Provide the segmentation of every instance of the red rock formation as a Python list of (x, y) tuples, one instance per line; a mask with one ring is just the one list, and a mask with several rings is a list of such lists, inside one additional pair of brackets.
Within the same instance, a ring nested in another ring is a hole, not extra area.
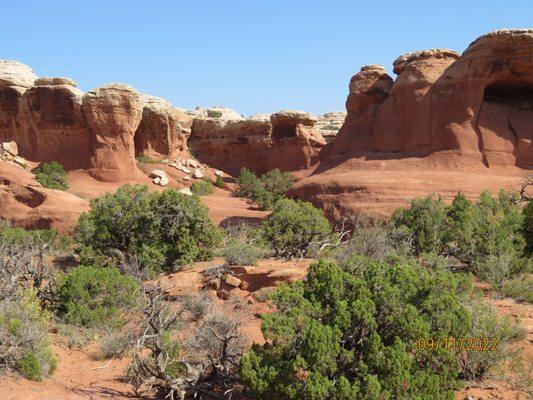
[(26, 158), (45, 162), (58, 161), (67, 169), (88, 168), (91, 154), (90, 135), (81, 107), (82, 103), (83, 93), (75, 87), (76, 83), (66, 78), (41, 78), (36, 81), (36, 85), (25, 92), (22, 99), (22, 109), (25, 116), (23, 120), (31, 145), (24, 153)]
[(87, 92), (83, 98), (82, 108), (90, 130), (93, 148), (89, 172), (92, 176), (99, 180), (110, 182), (126, 181), (137, 173), (135, 157), (134, 135), (142, 116), (143, 103), (140, 94), (130, 86), (119, 84), (110, 84)]
[(232, 119), (201, 117), (195, 117), (193, 124), (190, 145), (199, 160), (214, 167), (235, 175), (241, 167), (246, 167), (258, 173), (263, 173), (274, 168), (292, 171), (308, 168), (319, 160), (319, 151), (327, 143), (314, 127), (317, 118), (308, 113), (288, 110), (270, 115), (259, 115), (244, 119)]
[(150, 96), (143, 96), (144, 105), (142, 119), (135, 133), (135, 148), (136, 154), (143, 154), (150, 157), (157, 158), (167, 158), (174, 161), (178, 156), (185, 157), (191, 157), (187, 146), (187, 142), (191, 132), (192, 123), (193, 119), (183, 111), (172, 107), (169, 103), (164, 100)]
[(446, 49), (421, 51), (400, 56), (394, 63), (394, 72), (399, 75), (394, 82), (381, 66), (364, 67), (350, 82), (350, 92), (346, 104), (348, 113), (344, 124), (333, 142), (323, 150), (321, 164), (314, 175), (298, 183), (293, 193), (298, 197), (309, 199), (328, 210), (332, 217), (339, 217), (343, 213), (360, 210), (372, 210), (386, 214), (410, 198), (435, 192), (451, 198), (459, 189), (474, 197), (483, 189), (497, 190), (511, 187), (524, 172), (519, 168), (533, 167), (533, 30), (503, 30), (485, 35), (473, 42), (462, 55)]
[(33, 179), (33, 175), (27, 170), (0, 160), (0, 218), (9, 220), (15, 226), (31, 229), (46, 229), (54, 227), (62, 233), (69, 233), (75, 225), (80, 214), (89, 209), (89, 202), (67, 192), (44, 188)]

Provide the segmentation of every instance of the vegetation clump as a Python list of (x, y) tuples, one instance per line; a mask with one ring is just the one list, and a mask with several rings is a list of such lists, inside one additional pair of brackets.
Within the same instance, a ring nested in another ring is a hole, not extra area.
[(132, 308), (135, 304), (135, 297), (138, 286), (137, 282), (129, 276), (121, 275), (116, 267), (105, 267), (101, 268), (81, 265), (74, 269), (62, 279), (58, 286), (58, 297), (57, 308), (59, 315), (64, 316), (67, 322), (71, 324), (85, 327), (104, 326), (111, 322), (111, 325), (120, 325), (122, 321), (121, 314)]
[(202, 181), (198, 182), (194, 182), (190, 187), (191, 192), (199, 196), (202, 196), (211, 194), (214, 190), (214, 189), (213, 185), (211, 181), (207, 179), (203, 179)]
[(316, 208), (307, 202), (301, 202), (288, 199), (281, 199), (275, 205), (272, 214), (261, 224), (261, 233), (264, 239), (272, 249), (277, 257), (285, 258), (300, 257), (306, 256), (315, 243), (319, 243), (331, 234), (331, 227), (321, 210)]
[(450, 350), (421, 351), (415, 346), (419, 338), (438, 338), (467, 335), (472, 323), (471, 316), (459, 297), (460, 279), (446, 271), (429, 271), (413, 261), (394, 260), (377, 262), (363, 257), (355, 257), (343, 265), (322, 261), (311, 266), (306, 281), (280, 287), (273, 296), (273, 302), (280, 312), (263, 316), (263, 332), (267, 340), (266, 344), (253, 346), (251, 351), (241, 359), (241, 372), (244, 382), (250, 386), (259, 399), (269, 399), (273, 396), (288, 399), (406, 399), (417, 398), (450, 399), (458, 386), (460, 370), (457, 359)]
[(242, 168), (239, 176), (237, 180), (238, 185), (237, 196), (248, 198), (254, 201), (262, 210), (269, 210), (273, 208), (276, 202), (284, 198), (287, 192), (293, 186), (294, 179), (289, 172), (282, 172), (276, 168), (258, 177), (251, 171), (246, 168)]
[(116, 265), (125, 272), (132, 264), (143, 270), (152, 272), (176, 270), (182, 265), (212, 257), (214, 247), (222, 240), (222, 233), (209, 219), (206, 206), (202, 205), (197, 196), (187, 196), (174, 189), (168, 189), (162, 192), (149, 193), (147, 187), (125, 185), (112, 194), (107, 194), (91, 202), (91, 210), (81, 216), (75, 231), (76, 239), (81, 245), (78, 250), (85, 264)]
[(67, 178), (67, 174), (64, 168), (60, 163), (55, 161), (48, 163), (43, 163), (33, 171), (35, 174), (35, 178), (43, 187), (52, 189), (63, 190), (67, 190), (69, 186), (68, 185), (66, 180)]

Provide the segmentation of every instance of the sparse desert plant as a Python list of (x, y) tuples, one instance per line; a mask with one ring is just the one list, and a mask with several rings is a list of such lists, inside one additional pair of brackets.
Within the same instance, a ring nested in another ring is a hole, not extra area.
[(496, 351), (463, 351), (458, 354), (461, 367), (461, 372), (464, 378), (471, 380), (480, 379), (501, 363), (502, 361), (507, 360), (515, 355), (510, 344), (523, 334), (520, 329), (519, 325), (511, 321), (509, 317), (499, 315), (491, 306), (486, 304), (480, 299), (470, 299), (464, 302), (472, 318), (471, 327), (466, 337), (475, 338), (493, 338), (496, 340), (490, 344), (496, 343)]
[(161, 164), (161, 160), (151, 158), (143, 154), (136, 156), (137, 165), (138, 164)]
[(212, 223), (208, 216), (207, 209), (196, 196), (187, 196), (176, 190), (168, 189), (162, 192), (149, 193), (146, 187), (125, 185), (112, 194), (105, 195), (91, 202), (91, 210), (80, 217), (75, 233), (80, 246), (78, 251), (84, 263), (115, 265), (126, 272), (130, 264), (135, 263), (143, 270), (152, 272), (176, 270), (182, 265), (212, 257), (213, 248), (219, 243), (222, 237), (221, 231)]
[(240, 266), (255, 265), (259, 259), (267, 256), (270, 252), (268, 248), (262, 239), (260, 231), (244, 224), (227, 228), (227, 233), (222, 243), (219, 253), (224, 259), (228, 265), (238, 265)]
[(124, 321), (121, 314), (135, 305), (138, 285), (134, 279), (128, 276), (121, 275), (116, 267), (106, 267), (100, 268), (82, 265), (77, 267), (68, 274), (64, 276), (58, 284), (58, 302), (56, 306), (59, 315), (65, 318), (68, 323), (84, 327), (105, 326), (120, 326)]
[(63, 190), (68, 190), (68, 185), (66, 180), (67, 178), (67, 174), (64, 168), (60, 163), (54, 161), (49, 163), (43, 163), (33, 171), (35, 174), (35, 179), (44, 187), (52, 189)]
[(25, 377), (38, 382), (53, 372), (56, 367), (56, 360), (51, 351), (48, 331), (50, 316), (48, 312), (42, 310), (34, 289), (23, 289), (16, 293), (12, 293), (10, 297), (6, 297), (0, 300), (0, 369), (16, 370)]
[(275, 204), (273, 212), (261, 225), (261, 233), (265, 240), (273, 250), (276, 256), (282, 258), (303, 257), (307, 254), (313, 243), (320, 242), (331, 235), (331, 228), (327, 220), (324, 216), (321, 210), (316, 208), (307, 202), (301, 202), (288, 199), (282, 199)]
[(105, 333), (101, 339), (98, 346), (98, 357), (101, 359), (106, 359), (119, 358), (123, 357), (130, 347), (133, 337), (132, 332), (128, 329), (115, 330), (111, 330)]
[(241, 375), (258, 399), (282, 398), (287, 399), (405, 399), (417, 398), (450, 399), (459, 384), (459, 364), (452, 352), (445, 349), (434, 351), (417, 350), (416, 343), (419, 338), (457, 336), (465, 335), (470, 329), (471, 318), (458, 293), (459, 282), (454, 274), (444, 270), (430, 271), (413, 261), (375, 261), (362, 257), (355, 257), (343, 265), (322, 261), (311, 266), (306, 281), (279, 287), (272, 297), (278, 313), (263, 315), (263, 332), (267, 341), (264, 345), (254, 345), (251, 351), (241, 359)]
[(199, 196), (202, 196), (207, 195), (212, 193), (214, 189), (211, 181), (207, 179), (203, 179), (202, 181), (198, 182), (194, 182), (190, 187), (191, 192)]

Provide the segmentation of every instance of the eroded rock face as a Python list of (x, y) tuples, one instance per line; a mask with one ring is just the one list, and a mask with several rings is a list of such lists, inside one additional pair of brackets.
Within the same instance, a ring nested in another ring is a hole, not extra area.
[(157, 158), (166, 158), (173, 160), (179, 157), (190, 157), (187, 142), (191, 132), (193, 118), (187, 114), (182, 110), (172, 107), (170, 103), (165, 100), (151, 96), (143, 96), (143, 101), (144, 105), (141, 121), (135, 133), (135, 148), (136, 154), (143, 154), (150, 157)]
[(532, 130), (525, 128), (533, 123), (533, 30), (503, 30), (487, 34), (473, 42), (462, 55), (447, 49), (433, 49), (406, 54), (394, 61), (394, 71), (399, 75), (393, 83), (384, 70), (376, 66), (366, 67), (352, 78), (347, 104), (348, 117), (325, 159), (336, 163), (343, 159), (371, 154), (375, 156), (392, 154), (396, 157), (423, 157), (440, 152), (452, 152), (455, 156), (477, 161), (490, 168), (525, 167), (532, 165)]
[(28, 138), (24, 153), (27, 158), (44, 162), (58, 161), (67, 169), (88, 168), (91, 154), (91, 144), (89, 130), (82, 109), (83, 92), (77, 89), (74, 82), (65, 78), (46, 78), (36, 80), (36, 85), (25, 92), (22, 98), (22, 110), (24, 114), (25, 133)]
[(82, 107), (91, 134), (92, 148), (92, 155), (90, 161), (90, 172), (93, 177), (102, 181), (115, 182), (128, 179), (137, 172), (135, 156), (134, 134), (142, 118), (143, 102), (141, 96), (134, 88), (121, 84), (112, 84), (103, 86), (88, 92), (83, 96)]
[(270, 115), (266, 114), (255, 115), (245, 119), (241, 118), (232, 119), (196, 117), (193, 123), (190, 145), (199, 159), (209, 165), (235, 175), (239, 173), (240, 167), (246, 167), (258, 173), (263, 173), (274, 168), (292, 171), (308, 168), (318, 161), (320, 149), (326, 144), (325, 140), (314, 127), (317, 118), (311, 114), (299, 111), (287, 110)]
[(32, 69), (24, 64), (16, 61), (6, 60), (0, 60), (0, 87), (9, 86), (16, 86), (26, 88), (33, 86), (34, 82), (37, 78), (37, 77)]

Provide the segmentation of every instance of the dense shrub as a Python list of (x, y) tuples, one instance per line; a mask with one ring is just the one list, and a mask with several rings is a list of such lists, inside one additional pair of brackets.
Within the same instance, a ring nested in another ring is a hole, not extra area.
[(342, 266), (322, 261), (311, 266), (306, 281), (280, 287), (273, 297), (278, 313), (263, 316), (263, 332), (268, 343), (255, 346), (241, 361), (241, 372), (244, 382), (249, 385), (259, 399), (281, 398), (286, 399), (362, 399), (451, 399), (458, 384), (460, 370), (458, 362), (451, 351), (441, 348), (436, 351), (418, 351), (416, 345), (418, 338), (463, 337), (471, 328), (471, 319), (458, 294), (460, 283), (456, 276), (442, 270), (431, 272), (414, 262), (378, 262), (358, 256)]
[(92, 264), (97, 263), (110, 265), (117, 264), (122, 267), (134, 260), (140, 264), (142, 269), (151, 271), (174, 270), (180, 266), (198, 260), (205, 260), (212, 256), (212, 249), (221, 239), (221, 232), (209, 219), (207, 209), (196, 196), (187, 196), (176, 190), (168, 189), (162, 192), (149, 193), (145, 186), (131, 186), (127, 185), (118, 189), (116, 193), (105, 195), (91, 202), (91, 211), (81, 216), (75, 231), (76, 237), (81, 246), (78, 250), (84, 262)]
[(203, 181), (193, 183), (190, 187), (191, 192), (200, 196), (211, 194), (214, 190), (213, 185), (208, 179), (201, 180)]
[(135, 305), (137, 283), (133, 278), (121, 275), (117, 268), (110, 267), (98, 268), (82, 265), (69, 272), (59, 283), (57, 308), (59, 315), (64, 316), (67, 322), (75, 325), (88, 327), (109, 325), (120, 325), (122, 321), (120, 313)]
[(222, 116), (222, 112), (217, 110), (208, 110), (207, 112), (207, 116), (210, 118), (221, 118)]
[(261, 209), (267, 210), (272, 209), (276, 202), (283, 198), (293, 184), (294, 180), (291, 174), (287, 172), (282, 172), (276, 168), (264, 174), (259, 178), (252, 172), (246, 168), (242, 168), (239, 176), (237, 180), (238, 185), (237, 196), (249, 198), (258, 204)]
[(275, 204), (273, 211), (261, 225), (261, 233), (264, 239), (272, 249), (277, 257), (289, 258), (297, 256), (305, 256), (314, 243), (323, 240), (331, 234), (331, 228), (322, 211), (314, 207), (309, 202), (301, 202), (288, 199), (282, 199)]
[(487, 192), (483, 192), (476, 203), (469, 201), (463, 194), (458, 194), (450, 206), (445, 205), (442, 200), (429, 197), (412, 201), (410, 208), (397, 210), (393, 216), (392, 222), (395, 227), (406, 230), (413, 238), (413, 251), (418, 255), (428, 252), (455, 256), (465, 268), (473, 272), (482, 279), (491, 283), (497, 288), (501, 288), (504, 282), (517, 274), (528, 270), (527, 249), (528, 209), (521, 210), (516, 194), (502, 191), (494, 198)]
[(224, 188), (226, 185), (224, 180), (221, 175), (217, 175), (215, 181), (214, 185), (219, 188)]
[(56, 366), (56, 361), (51, 351), (48, 330), (50, 315), (42, 310), (38, 299), (33, 289), (26, 289), (9, 298), (4, 298), (0, 303), (0, 369), (4, 368), (17, 370), (28, 379), (39, 381), (53, 372)]
[(227, 233), (222, 243), (219, 253), (224, 259), (228, 265), (238, 265), (240, 266), (255, 265), (259, 259), (264, 257), (269, 253), (269, 249), (261, 239), (261, 235), (259, 231), (243, 224), (243, 225), (228, 228)]
[(519, 275), (507, 281), (503, 284), (502, 291), (505, 296), (511, 297), (516, 299), (520, 301), (525, 301), (533, 303), (533, 276), (531, 273)]
[(68, 189), (68, 185), (66, 181), (67, 174), (63, 166), (59, 163), (55, 161), (49, 163), (43, 163), (38, 167), (34, 171), (36, 180), (42, 185), (47, 188), (53, 189), (64, 190)]

